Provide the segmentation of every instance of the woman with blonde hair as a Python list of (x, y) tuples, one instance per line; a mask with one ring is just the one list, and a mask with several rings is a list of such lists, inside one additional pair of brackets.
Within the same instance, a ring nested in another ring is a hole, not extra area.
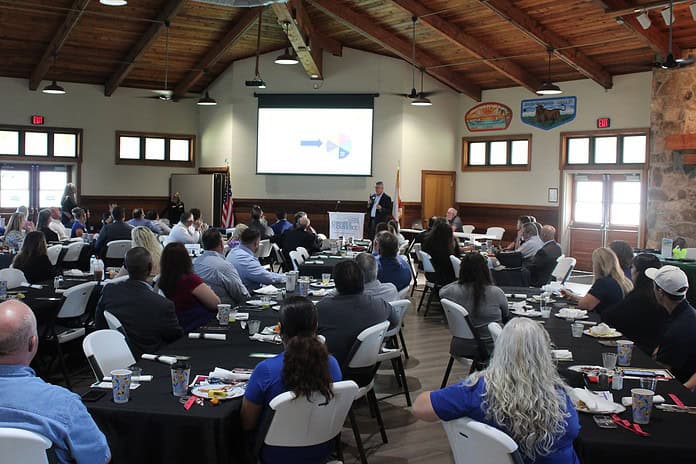
[[(153, 232), (146, 227), (142, 226), (137, 226), (131, 232), (131, 239), (133, 243), (133, 247), (143, 247), (149, 252), (152, 258), (152, 267), (150, 276), (154, 277), (160, 274), (160, 261), (162, 253), (162, 246)], [(128, 275), (127, 271), (123, 266), (119, 272), (117, 277)]]
[(625, 275), (614, 252), (609, 248), (598, 248), (593, 251), (592, 259), (594, 283), (585, 296), (580, 296), (569, 290), (561, 290), (562, 295), (572, 302), (576, 303), (579, 308), (590, 311), (596, 311), (601, 314), (604, 309), (620, 302), (633, 288), (633, 284)]
[(546, 464), (578, 464), (579, 460), (573, 448), (573, 442), (579, 431), (579, 423), (577, 413), (567, 393), (568, 387), (560, 377), (552, 358), (550, 338), (542, 325), (527, 318), (515, 318), (507, 324), (499, 338), (489, 364), (485, 370), (473, 373), (465, 381), (440, 390), (422, 393), (417, 399), (413, 407), (413, 414), (420, 419), (433, 422), (440, 420), (447, 421), (467, 417), (502, 430), (516, 442), (525, 463)]
[(15, 250), (20, 249), (26, 233), (24, 229), (25, 221), (25, 217), (23, 213), (15, 212), (10, 217), (5, 231), (4, 242), (5, 245)]
[(241, 234), (249, 227), (245, 224), (237, 224), (231, 238), (228, 242), (229, 250), (230, 251), (235, 248), (239, 246), (241, 242)]

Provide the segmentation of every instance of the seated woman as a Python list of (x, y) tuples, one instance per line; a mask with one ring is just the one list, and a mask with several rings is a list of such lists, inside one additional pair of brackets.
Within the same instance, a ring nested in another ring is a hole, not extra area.
[(582, 297), (569, 290), (563, 289), (560, 294), (571, 302), (577, 304), (578, 308), (590, 311), (596, 311), (600, 314), (608, 307), (618, 303), (633, 289), (633, 285), (630, 280), (626, 278), (620, 266), (618, 259), (612, 250), (608, 248), (598, 248), (593, 251), (592, 255), (592, 259), (594, 282), (586, 295)]
[(459, 250), (454, 238), (452, 228), (445, 222), (438, 222), (423, 244), (422, 250), (430, 255), (435, 272), (426, 274), (428, 280), (442, 286), (446, 285), (456, 280), (450, 259), (450, 255), (459, 256)]
[(50, 229), (49, 225), (51, 221), (51, 211), (48, 209), (44, 209), (39, 212), (37, 220), (36, 230), (42, 232), (47, 242), (56, 242), (60, 240), (57, 233)]
[(220, 302), (219, 298), (207, 284), (193, 272), (191, 259), (185, 246), (181, 243), (172, 242), (165, 247), (161, 255), (160, 266), (160, 278), (157, 285), (164, 295), (175, 303), (175, 310), (181, 326), (185, 331), (192, 331), (207, 323), (216, 316), (217, 306)]
[(77, 207), (72, 209), (72, 213), (74, 220), (71, 227), (71, 238), (80, 237), (87, 233), (87, 228), (85, 224), (87, 220), (86, 213), (82, 208)]
[(628, 242), (621, 240), (617, 240), (609, 243), (609, 248), (616, 254), (621, 268), (625, 275), (629, 280), (632, 279), (631, 268), (634, 257), (634, 250)]
[(43, 232), (35, 231), (27, 234), (25, 238), (20, 252), (15, 256), (12, 267), (23, 271), (26, 279), (30, 284), (34, 284), (50, 280), (57, 275), (55, 270), (48, 257), (46, 242)]
[(400, 291), (409, 286), (412, 279), (412, 271), (407, 261), (402, 256), (398, 255), (398, 240), (396, 236), (389, 232), (380, 232), (375, 239), (379, 249), (379, 256), (377, 257), (378, 269), (378, 274), (377, 279), (382, 283), (391, 283), (395, 285), (398, 291)]
[[(342, 380), (342, 374), (338, 363), (334, 357), (329, 355), (325, 345), (316, 338), (318, 319), (317, 312), (311, 301), (303, 297), (295, 296), (287, 299), (282, 303), (280, 311), (280, 334), (284, 347), (284, 352), (257, 365), (248, 383), (241, 410), (241, 419), (243, 428), (248, 431), (256, 429), (263, 414), (268, 414), (268, 405), (273, 398), (287, 391), (292, 391), (298, 396), (307, 396), (318, 391), (328, 400), (332, 398), (332, 383)], [(286, 447), (264, 446), (261, 450), (260, 463), (277, 463), (292, 464), (326, 462), (333, 448), (333, 440), (319, 445), (304, 447)]]
[[(481, 340), (485, 344), (489, 355), (493, 352), (493, 341), (487, 326), (491, 322), (507, 322), (510, 318), (507, 299), (503, 291), (493, 284), (487, 261), (480, 253), (472, 252), (463, 256), (461, 260), (460, 274), (458, 280), (442, 288), (439, 293), (440, 297), (448, 299), (464, 307), (469, 313), (470, 320), (476, 329)], [(475, 341), (452, 338), (450, 350), (451, 354), (458, 357), (469, 357), (478, 350)]]
[(437, 391), (421, 393), (414, 404), (413, 413), (417, 418), (431, 422), (453, 420), (464, 417), (488, 424), (505, 432), (516, 442), (524, 462), (528, 464), (580, 464), (572, 443), (579, 433), (578, 415), (566, 392), (569, 388), (561, 378), (552, 359), (549, 337), (543, 326), (527, 318), (515, 318), (506, 325), (499, 339), (489, 365), (485, 370), (474, 373), (462, 382)]
[(26, 232), (24, 228), (25, 224), (25, 218), (23, 214), (16, 212), (11, 215), (6, 228), (5, 233), (4, 244), (13, 250), (17, 250), (21, 248)]
[(23, 214), (25, 220), (23, 229), (24, 229), (26, 233), (33, 232), (36, 228), (35, 224), (29, 219), (29, 217), (28, 210), (26, 206), (19, 206), (16, 210), (17, 213), (19, 213)]
[[(152, 259), (152, 267), (148, 281), (152, 281), (154, 277), (160, 274), (160, 263), (162, 252), (162, 246), (153, 232), (145, 226), (137, 226), (131, 232), (131, 239), (133, 243), (133, 247), (143, 247), (149, 252)], [(126, 276), (129, 272), (122, 266), (117, 276), (116, 277)]]
[(387, 223), (388, 231), (395, 235), (397, 237), (399, 245), (400, 250), (404, 245), (408, 243), (408, 240), (401, 234), (400, 230), (400, 226), (397, 220), (392, 219)]
[(659, 260), (654, 254), (638, 254), (633, 260), (631, 267), (632, 280), (634, 287), (624, 300), (605, 309), (602, 314), (602, 320), (609, 325), (620, 331), (646, 353), (652, 353), (658, 345), (662, 329), (668, 318), (668, 312), (656, 302), (652, 280), (645, 275), (645, 270), (649, 268), (660, 268), (661, 264)]
[(241, 236), (244, 231), (249, 227), (244, 224), (237, 224), (231, 238), (227, 243), (230, 251), (237, 247), (241, 244)]
[(385, 222), (381, 222), (376, 225), (375, 230), (375, 234), (373, 239), (372, 248), (372, 252), (373, 256), (379, 255), (379, 245), (377, 241), (377, 236), (381, 233), (389, 230), (388, 224)]

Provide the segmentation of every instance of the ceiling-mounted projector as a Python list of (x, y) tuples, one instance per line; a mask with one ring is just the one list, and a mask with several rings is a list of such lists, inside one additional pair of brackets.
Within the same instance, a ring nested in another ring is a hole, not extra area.
[(240, 7), (249, 8), (269, 5), (273, 3), (287, 3), (288, 0), (195, 0), (196, 2), (205, 3), (223, 6), (233, 7), (240, 8)]

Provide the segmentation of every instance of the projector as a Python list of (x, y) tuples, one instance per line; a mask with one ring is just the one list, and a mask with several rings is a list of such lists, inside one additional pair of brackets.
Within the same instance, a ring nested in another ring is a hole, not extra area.
[(288, 0), (193, 0), (200, 3), (205, 3), (217, 5), (221, 6), (236, 7), (242, 7), (249, 8), (254, 7), (265, 6), (274, 3), (287, 3)]
[(247, 87), (251, 87), (263, 89), (266, 88), (266, 82), (262, 79), (259, 77), (255, 77), (254, 79), (245, 81), (246, 88)]

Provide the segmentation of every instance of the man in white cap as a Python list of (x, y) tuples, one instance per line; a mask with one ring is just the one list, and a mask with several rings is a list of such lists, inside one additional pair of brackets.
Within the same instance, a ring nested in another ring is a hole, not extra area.
[(696, 373), (696, 322), (696, 311), (685, 298), (689, 287), (687, 276), (682, 270), (675, 266), (667, 265), (658, 269), (652, 268), (646, 269), (645, 275), (654, 281), (654, 291), (658, 303), (666, 309), (669, 315), (658, 345), (653, 354), (653, 358), (670, 369), (680, 382), (685, 383)]

